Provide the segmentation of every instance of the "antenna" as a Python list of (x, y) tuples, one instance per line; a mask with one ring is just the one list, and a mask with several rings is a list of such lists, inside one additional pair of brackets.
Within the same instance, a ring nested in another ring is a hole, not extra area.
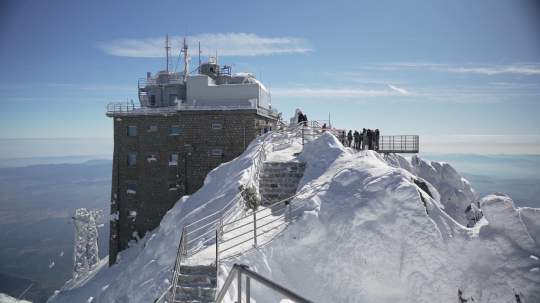
[(199, 57), (199, 72), (200, 74), (201, 60), (200, 55), (202, 52), (200, 46), (200, 41), (199, 44), (199, 55), (198, 53)]
[(169, 59), (171, 56), (171, 50), (170, 43), (168, 38), (168, 34), (167, 25), (166, 26), (166, 36), (165, 45), (167, 62), (166, 67), (166, 72), (169, 73), (169, 64), (171, 64), (171, 71), (172, 69), (172, 61), (171, 63)]
[[(187, 35), (183, 40), (183, 48), (180, 52), (184, 52), (184, 73), (183, 77), (184, 83), (186, 82), (186, 78), (188, 73), (189, 73), (189, 60), (191, 59), (191, 55), (189, 53), (188, 55), (188, 50)], [(186, 28), (186, 32), (187, 34), (187, 30)]]

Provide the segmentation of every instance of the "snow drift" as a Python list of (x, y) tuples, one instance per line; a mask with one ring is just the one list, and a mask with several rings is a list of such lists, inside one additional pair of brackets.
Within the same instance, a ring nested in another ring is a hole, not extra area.
[[(539, 242), (540, 214), (539, 209), (516, 209), (511, 199), (503, 194), (495, 193), (480, 200), (468, 182), (449, 164), (393, 155), (386, 160), (380, 155), (371, 151), (356, 153), (344, 147), (331, 135), (327, 133), (306, 145), (298, 160), (307, 162), (307, 169), (297, 191), (304, 192), (298, 199), (309, 197), (308, 206), (301, 217), (272, 242), (258, 249), (220, 264), (219, 286), (223, 284), (233, 263), (243, 263), (263, 275), (316, 302), (461, 302), (517, 302), (540, 302)], [(84, 302), (93, 297), (92, 302), (152, 302), (168, 287), (182, 226), (220, 209), (238, 193), (238, 186), (246, 182), (263, 139), (273, 134), (268, 134), (251, 144), (246, 152), (238, 158), (219, 167), (209, 174), (204, 187), (191, 197), (183, 197), (164, 218), (160, 226), (134, 247), (122, 252), (119, 263), (109, 268), (103, 265), (84, 281), (67, 283), (62, 290), (51, 297), (50, 302)], [(252, 300), (258, 302), (278, 302), (283, 298), (256, 283), (251, 288)], [(236, 294), (233, 285), (225, 301), (234, 302)]]

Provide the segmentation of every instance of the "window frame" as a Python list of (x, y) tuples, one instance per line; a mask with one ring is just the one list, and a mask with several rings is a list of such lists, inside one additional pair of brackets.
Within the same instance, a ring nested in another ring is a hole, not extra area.
[[(179, 125), (170, 125), (170, 135), (179, 135), (179, 131), (180, 131)], [(177, 133), (174, 133), (173, 130), (174, 127), (178, 128), (177, 129)]]
[[(129, 137), (133, 137), (137, 135), (137, 127), (133, 125), (128, 125), (127, 128), (127, 136)], [(133, 135), (131, 131), (131, 130), (133, 130)]]
[(137, 155), (133, 154), (129, 154), (128, 156), (127, 154), (127, 165), (129, 166), (136, 165), (137, 161)]

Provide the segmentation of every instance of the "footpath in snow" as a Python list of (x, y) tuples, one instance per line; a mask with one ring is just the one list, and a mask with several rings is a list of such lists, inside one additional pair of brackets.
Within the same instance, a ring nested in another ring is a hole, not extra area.
[[(269, 154), (267, 160), (306, 162), (307, 167), (298, 187), (299, 195), (294, 199), (305, 199), (307, 206), (301, 210), (301, 216), (280, 234), (279, 228), (266, 239), (279, 235), (267, 244), (255, 250), (250, 242), (233, 253), (241, 253), (233, 258), (221, 261), (217, 284), (222, 286), (233, 263), (242, 263), (261, 274), (316, 302), (461, 302), (536, 302), (540, 302), (540, 209), (516, 208), (511, 199), (497, 192), (480, 200), (468, 182), (449, 164), (392, 154), (387, 160), (373, 151), (356, 152), (343, 146), (331, 135), (327, 133), (305, 145), (297, 157), (290, 152), (301, 147), (287, 135), (276, 136), (273, 142), (282, 147)], [(232, 161), (221, 165), (209, 174), (202, 189), (190, 197), (184, 197), (166, 215), (157, 229), (151, 232), (135, 246), (121, 253), (118, 264), (109, 268), (102, 266), (83, 281), (69, 282), (49, 302), (154, 302), (169, 286), (182, 227), (219, 210), (238, 197), (240, 185), (248, 183), (263, 141), (274, 134), (269, 133), (253, 142), (244, 154)], [(284, 298), (255, 283), (251, 287), (252, 302), (279, 302)], [(212, 262), (214, 257), (210, 244), (187, 262)], [(225, 298), (226, 302), (236, 302), (236, 289), (234, 284)], [(238, 208), (237, 216), (245, 215), (243, 208)]]

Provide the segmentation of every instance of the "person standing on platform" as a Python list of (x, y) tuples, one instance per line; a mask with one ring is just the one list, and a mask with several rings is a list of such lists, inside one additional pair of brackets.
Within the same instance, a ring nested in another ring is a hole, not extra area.
[(322, 131), (323, 133), (326, 132), (326, 123), (324, 123), (322, 127)]
[(343, 145), (344, 147), (345, 145), (345, 136), (346, 138), (345, 133), (345, 131), (343, 131), (340, 136), (340, 140)]
[(352, 130), (350, 130), (347, 135), (348, 145), (348, 147), (351, 147), (351, 144), (353, 139)]
[(361, 135), (361, 140), (362, 148), (360, 149), (365, 150), (365, 146), (367, 142), (367, 132), (365, 128), (363, 128), (363, 131)]
[(374, 134), (375, 140), (375, 150), (379, 150), (379, 137), (380, 133), (378, 129), (376, 129)]
[(368, 128), (367, 132), (368, 142), (368, 149), (371, 150), (373, 149), (373, 133), (370, 128), (369, 130)]
[(354, 148), (358, 150), (360, 149), (359, 139), (360, 135), (358, 132), (358, 131), (355, 130), (354, 135)]

